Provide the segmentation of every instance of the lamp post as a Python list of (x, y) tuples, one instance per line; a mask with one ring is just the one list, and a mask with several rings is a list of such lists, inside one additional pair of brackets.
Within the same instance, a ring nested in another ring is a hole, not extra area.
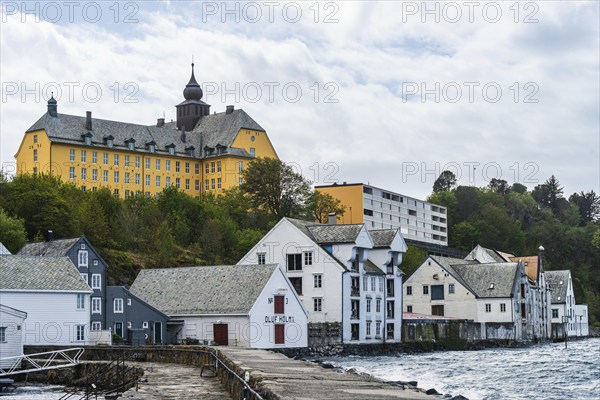
[(562, 319), (564, 331), (564, 335), (565, 349), (567, 349), (567, 340), (568, 336), (567, 331), (567, 325), (569, 318), (568, 316), (562, 316)]

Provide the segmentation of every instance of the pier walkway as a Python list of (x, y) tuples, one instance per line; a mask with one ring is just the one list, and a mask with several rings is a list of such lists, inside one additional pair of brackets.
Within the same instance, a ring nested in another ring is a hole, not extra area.
[(221, 347), (217, 349), (235, 364), (251, 373), (251, 383), (255, 379), (260, 381), (255, 388), (269, 392), (281, 399), (312, 400), (330, 399), (334, 400), (367, 399), (371, 400), (396, 399), (433, 399), (437, 397), (411, 390), (402, 390), (370, 377), (353, 374), (344, 374), (304, 361), (291, 359), (281, 354), (262, 350), (238, 348), (234, 347)]
[(123, 394), (123, 399), (142, 400), (152, 400), (165, 399), (180, 400), (184, 399), (205, 400), (216, 400), (231, 399), (225, 388), (218, 378), (214, 377), (209, 373), (200, 378), (200, 368), (180, 364), (147, 362), (127, 362), (127, 364), (144, 369), (144, 375), (137, 387), (132, 388)]

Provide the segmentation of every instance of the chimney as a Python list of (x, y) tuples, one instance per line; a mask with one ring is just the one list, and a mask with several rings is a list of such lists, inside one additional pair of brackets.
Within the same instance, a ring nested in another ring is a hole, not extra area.
[(226, 114), (232, 114), (234, 110), (234, 105), (230, 105), (226, 106)]
[(90, 111), (86, 111), (86, 129), (88, 130), (92, 130), (92, 112)]
[(49, 242), (53, 240), (54, 240), (54, 234), (52, 230), (48, 230), (47, 233), (46, 237), (46, 241)]
[(165, 122), (165, 118), (158, 118), (157, 121), (157, 125), (155, 126), (160, 127), (164, 126)]
[(337, 223), (337, 217), (335, 213), (328, 213), (328, 222), (326, 222), (330, 225), (336, 225)]
[(538, 260), (539, 266), (538, 271), (543, 271), (544, 269), (544, 261), (545, 251), (544, 247), (540, 245), (538, 249), (539, 251), (538, 256)]

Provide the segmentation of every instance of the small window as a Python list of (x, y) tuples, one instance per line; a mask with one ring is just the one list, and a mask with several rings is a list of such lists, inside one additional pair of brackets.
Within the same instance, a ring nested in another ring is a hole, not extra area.
[(77, 299), (76, 308), (79, 310), (84, 310), (85, 308), (85, 295), (83, 294), (77, 294)]
[(101, 322), (99, 321), (95, 321), (91, 322), (91, 329), (92, 331), (96, 331), (101, 330)]
[(406, 286), (406, 294), (408, 295), (412, 295), (413, 293), (412, 286), (408, 285), (410, 286)]
[(429, 286), (425, 285), (423, 285), (423, 295), (428, 295), (429, 293)]
[(242, 173), (243, 171), (243, 162), (241, 161), (239, 162), (238, 163), (238, 173)]
[(366, 312), (369, 313), (371, 312), (371, 307), (372, 299), (368, 298), (367, 297), (366, 304)]
[(406, 308), (408, 313), (412, 313), (413, 311), (413, 306), (411, 305), (407, 305)]
[(506, 312), (506, 305), (505, 303), (501, 303), (500, 306), (500, 312), (504, 312), (502, 313)]
[(454, 294), (455, 292), (455, 285), (453, 284), (449, 284), (448, 289), (449, 294)]
[(75, 160), (75, 149), (70, 149), (69, 152), (69, 161), (74, 162)]
[(304, 252), (304, 264), (305, 266), (309, 266), (313, 265), (313, 253), (312, 251), (310, 252)]
[(100, 314), (102, 313), (101, 306), (101, 298), (97, 297), (93, 297), (92, 300), (91, 304), (92, 306), (92, 314)]
[(266, 262), (266, 253), (257, 253), (257, 263), (260, 265), (264, 265)]
[(313, 311), (316, 312), (321, 312), (322, 310), (322, 298), (314, 298), (313, 301)]
[(33, 135), (33, 142), (34, 144), (38, 143), (38, 135)]
[(115, 298), (113, 303), (114, 305), (114, 313), (123, 313), (123, 299), (121, 298)]
[(148, 329), (149, 326), (148, 321), (143, 321), (142, 326), (142, 328), (147, 329)]
[(302, 269), (302, 254), (287, 254), (287, 270), (290, 271), (301, 271)]
[(289, 278), (289, 279), (297, 294), (301, 296), (303, 294), (302, 291), (302, 278), (300, 277), (295, 277), (293, 278)]
[(317, 274), (313, 275), (314, 284), (314, 288), (322, 288), (322, 274)]
[(250, 154), (251, 156), (255, 156), (255, 148), (252, 147), (248, 150), (250, 150)]
[(134, 151), (134, 142), (130, 141), (127, 144), (128, 148), (130, 151)]
[(485, 305), (485, 311), (486, 313), (490, 313), (491, 311), (491, 304), (487, 303)]
[(175, 155), (175, 148), (173, 147), (169, 147), (169, 151), (168, 149), (169, 155)]
[(85, 325), (77, 325), (76, 328), (76, 341), (84, 341), (85, 339)]
[(132, 305), (132, 302), (131, 298), (127, 298), (127, 305), (130, 306)]
[(92, 286), (91, 284), (92, 289), (101, 289), (101, 274), (92, 274)]
[(81, 267), (87, 267), (88, 265), (88, 252), (85, 250), (80, 250), (78, 253), (78, 266)]
[(132, 328), (132, 324), (129, 320), (127, 323), (127, 328), (130, 329)]

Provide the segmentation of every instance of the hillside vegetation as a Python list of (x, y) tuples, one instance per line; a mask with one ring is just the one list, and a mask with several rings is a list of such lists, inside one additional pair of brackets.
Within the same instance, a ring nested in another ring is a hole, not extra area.
[[(86, 236), (110, 265), (108, 284), (131, 284), (140, 269), (196, 265), (235, 264), (283, 215), (325, 221), (328, 212), (342, 212), (339, 202), (311, 190), (308, 182), (277, 160), (259, 159), (252, 163), (244, 174), (246, 184), (217, 196), (209, 194), (194, 198), (173, 187), (167, 188), (156, 199), (139, 196), (123, 199), (115, 198), (108, 189), (85, 192), (52, 176), (42, 175), (20, 175), (9, 181), (0, 175), (0, 239), (10, 251), (17, 252), (26, 241), (44, 240), (48, 230), (52, 230), (55, 238)], [(455, 186), (452, 181), (439, 182), (429, 200), (447, 207), (450, 246), (466, 250), (472, 249), (476, 244), (519, 255), (535, 255), (540, 244), (546, 248), (547, 269), (572, 269), (577, 302), (589, 304), (591, 321), (600, 321), (600, 225), (598, 221), (599, 201), (594, 192), (574, 194), (566, 200), (557, 180), (553, 177), (531, 191), (519, 184), (508, 187), (504, 181), (493, 182), (486, 188)], [(425, 258), (425, 252), (411, 246), (403, 264), (406, 273)]]

